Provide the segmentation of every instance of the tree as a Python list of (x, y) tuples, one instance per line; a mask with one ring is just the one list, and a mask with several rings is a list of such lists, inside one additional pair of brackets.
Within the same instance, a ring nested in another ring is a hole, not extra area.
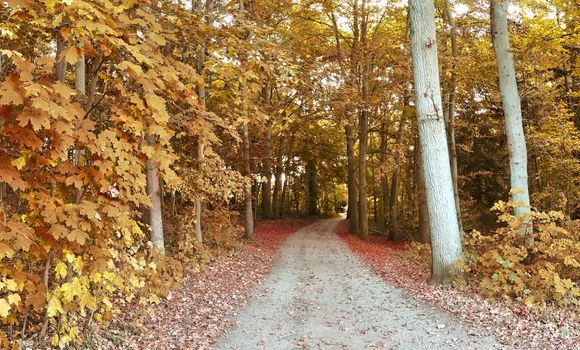
[(523, 223), (522, 234), (530, 232), (532, 223), (530, 211), (530, 203), (528, 185), (527, 152), (522, 120), (521, 103), (518, 91), (513, 57), (508, 35), (508, 8), (509, 2), (505, 0), (491, 0), (491, 28), (496, 60), (499, 76), (499, 84), (505, 120), (505, 129), (507, 137), (509, 154), (511, 191), (515, 215), (522, 219)]
[(411, 0), (409, 6), (410, 38), (411, 42), (416, 111), (420, 146), (425, 182), (425, 186), (431, 235), (432, 253), (432, 268), (431, 283), (450, 283), (455, 264), (462, 254), (460, 237), (455, 206), (446, 137), (445, 126), (442, 113), (442, 104), (440, 90), (434, 10), (433, 1)]
[[(369, 99), (368, 84), (369, 63), (367, 57), (367, 14), (366, 1), (362, 0), (361, 9), (361, 24), (360, 31), (361, 39), (360, 43), (363, 51), (363, 58), (361, 64), (361, 89), (362, 107), (359, 113), (359, 170), (358, 207), (359, 211), (358, 216), (359, 222), (358, 233), (362, 239), (367, 240), (369, 236), (367, 199), (366, 182), (367, 174), (366, 163), (368, 140)], [(355, 18), (355, 25), (357, 25), (357, 21)], [(356, 9), (355, 16), (358, 16)], [(355, 50), (355, 55), (359, 54)]]

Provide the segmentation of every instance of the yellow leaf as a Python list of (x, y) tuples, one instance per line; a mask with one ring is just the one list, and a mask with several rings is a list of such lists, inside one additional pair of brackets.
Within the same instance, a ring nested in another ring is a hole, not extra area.
[(77, 61), (79, 61), (80, 53), (78, 48), (73, 46), (71, 46), (64, 50), (63, 51), (61, 55), (69, 64), (76, 64)]
[(56, 276), (61, 278), (64, 279), (67, 275), (68, 270), (67, 266), (63, 262), (59, 262), (56, 266), (55, 268)]
[(56, 297), (54, 296), (53, 295), (49, 301), (47, 308), (47, 316), (50, 317), (54, 317), (58, 315), (59, 314), (63, 314), (64, 312), (60, 300)]
[(26, 159), (23, 157), (18, 157), (20, 158), (13, 159), (11, 162), (11, 164), (19, 170), (20, 170), (24, 167), (26, 163)]
[(4, 281), (6, 288), (10, 291), (18, 291), (18, 286), (16, 282), (12, 279), (7, 279)]
[(85, 308), (92, 310), (96, 309), (97, 305), (96, 300), (92, 295), (87, 292), (85, 292), (80, 296), (79, 305), (83, 312)]
[(54, 88), (55, 92), (61, 96), (66, 99), (69, 99), (70, 97), (74, 92), (74, 90), (64, 84), (59, 81), (56, 84), (55, 82)]
[(21, 300), (21, 298), (19, 294), (13, 293), (8, 296), (8, 303), (11, 305), (16, 305), (16, 306), (20, 304)]
[(109, 309), (112, 307), (112, 304), (108, 298), (109, 297), (104, 297), (102, 300), (103, 304), (105, 304), (106, 308)]
[(4, 318), (8, 316), (11, 308), (10, 304), (9, 304), (5, 298), (1, 298), (0, 301), (0, 317), (2, 317)]
[(59, 344), (59, 336), (56, 334), (51, 337), (51, 344), (55, 347), (57, 347)]

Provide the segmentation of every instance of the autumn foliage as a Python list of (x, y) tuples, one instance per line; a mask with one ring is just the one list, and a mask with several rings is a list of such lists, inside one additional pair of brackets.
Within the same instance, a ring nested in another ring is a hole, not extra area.
[(174, 153), (171, 140), (175, 133), (170, 126), (170, 117), (184, 119), (196, 115), (197, 107), (195, 88), (200, 79), (195, 70), (178, 51), (170, 49), (169, 41), (175, 40), (180, 20), (171, 14), (178, 10), (169, 2), (153, 5), (145, 1), (50, 1), (36, 2), (24, 0), (1, 5), (3, 18), (8, 20), (2, 30), (0, 105), (2, 148), (0, 178), (2, 185), (0, 263), (0, 321), (3, 325), (0, 335), (5, 348), (8, 339), (26, 344), (49, 336), (53, 346), (63, 346), (73, 341), (83, 329), (96, 321), (110, 321), (118, 306), (127, 303), (156, 303), (179, 277), (178, 266), (161, 257), (148, 240), (139, 209), (151, 203), (146, 190), (145, 168), (147, 159), (156, 163), (167, 187), (180, 184), (171, 164), (179, 157)]

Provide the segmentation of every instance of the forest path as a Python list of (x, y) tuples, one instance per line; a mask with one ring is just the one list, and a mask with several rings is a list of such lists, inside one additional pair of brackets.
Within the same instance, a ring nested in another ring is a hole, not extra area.
[(335, 233), (339, 219), (319, 221), (296, 232), (283, 244), (269, 276), (253, 293), (250, 304), (238, 314), (234, 321), (236, 326), (217, 342), (215, 349), (412, 349), (492, 349), (501, 347), (493, 337), (481, 335), (479, 330), (441, 310), (414, 299), (401, 290), (387, 283), (367, 268)]

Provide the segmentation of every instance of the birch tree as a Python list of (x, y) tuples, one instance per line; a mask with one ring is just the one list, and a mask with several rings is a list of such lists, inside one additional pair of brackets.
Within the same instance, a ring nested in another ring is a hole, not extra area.
[(432, 244), (432, 269), (431, 284), (451, 283), (455, 262), (461, 257), (462, 251), (455, 204), (447, 146), (445, 126), (442, 111), (438, 64), (434, 9), (434, 1), (418, 0), (410, 0), (409, 5), (410, 37), (411, 43), (417, 119), (419, 138), (423, 168)]

